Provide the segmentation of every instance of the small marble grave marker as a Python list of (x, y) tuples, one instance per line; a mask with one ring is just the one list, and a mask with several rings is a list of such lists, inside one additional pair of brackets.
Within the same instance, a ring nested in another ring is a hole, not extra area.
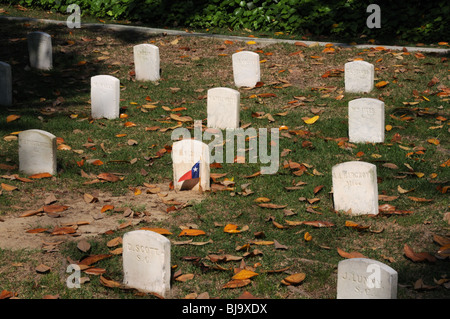
[(200, 141), (191, 139), (184, 139), (173, 143), (172, 149), (173, 173), (173, 182), (175, 190), (199, 190), (201, 185), (201, 190), (205, 191), (210, 189), (210, 154), (208, 145)]
[(5, 106), (11, 106), (12, 104), (12, 76), (10, 64), (3, 62), (0, 61), (0, 105)]
[(42, 130), (34, 129), (19, 132), (18, 142), (19, 146), (18, 150), (19, 156), (19, 171), (20, 171), (28, 175), (43, 173), (48, 173), (52, 175), (55, 175), (57, 171), (56, 154), (56, 137), (50, 133)]
[(106, 75), (99, 75), (91, 77), (91, 114), (94, 119), (105, 118), (110, 119), (114, 119), (119, 117), (120, 107), (120, 80), (114, 76)]
[(227, 129), (239, 128), (240, 114), (240, 92), (231, 88), (220, 87), (216, 88), (208, 89), (207, 100), (207, 126), (212, 128)]
[(150, 44), (140, 44), (133, 47), (134, 56), (135, 72), (136, 80), (141, 81), (156, 81), (160, 79), (160, 60), (159, 49), (157, 46)]
[(345, 91), (352, 93), (365, 93), (369, 92), (373, 89), (374, 85), (374, 65), (365, 61), (353, 61), (345, 64), (345, 71), (344, 75), (345, 79)]
[(170, 289), (171, 265), (171, 252), (170, 241), (162, 235), (148, 230), (136, 230), (124, 234), (123, 239), (123, 261), (124, 285), (128, 287), (134, 288), (147, 293), (154, 292), (164, 297), (169, 293)]
[(333, 189), (334, 209), (337, 211), (343, 211), (348, 212), (352, 215), (362, 215), (369, 214), (374, 215), (378, 214), (378, 192), (376, 166), (370, 163), (359, 161), (351, 161), (332, 166), (332, 179)]
[(394, 269), (378, 261), (365, 258), (351, 258), (339, 262), (338, 267), (337, 292), (337, 299), (397, 299), (397, 294), (398, 274)]
[(48, 33), (37, 31), (28, 33), (27, 38), (30, 67), (41, 70), (48, 70), (52, 69), (53, 64), (52, 51), (52, 42), (51, 37)]
[(233, 68), (234, 82), (237, 87), (254, 87), (260, 80), (260, 65), (259, 54), (254, 52), (248, 51), (241, 51), (232, 55), (232, 64)]
[(348, 120), (349, 142), (358, 143), (363, 143), (367, 142), (376, 143), (383, 143), (385, 135), (385, 105), (383, 101), (371, 98), (360, 98), (350, 101), (348, 104)]

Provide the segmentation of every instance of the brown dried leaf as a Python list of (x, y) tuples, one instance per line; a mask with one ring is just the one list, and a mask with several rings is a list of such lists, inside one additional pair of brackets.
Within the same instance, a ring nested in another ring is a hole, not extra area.
[(77, 248), (83, 252), (87, 252), (91, 247), (91, 245), (87, 242), (88, 241), (84, 239), (79, 242), (78, 241)]
[(36, 272), (41, 273), (48, 273), (51, 269), (50, 267), (43, 264), (41, 264), (35, 268)]
[(177, 236), (194, 236), (205, 235), (205, 232), (201, 230), (197, 229), (185, 229), (181, 231), (181, 233)]
[(70, 227), (54, 227), (56, 228), (52, 231), (51, 235), (62, 235), (75, 233), (77, 231), (74, 228)]
[(33, 229), (27, 230), (26, 233), (40, 233), (44, 232), (48, 230), (47, 228), (35, 228)]
[(113, 239), (112, 239), (107, 242), (107, 247), (111, 248), (112, 247), (118, 246), (118, 245), (122, 244), (122, 237), (117, 237)]
[(280, 205), (268, 203), (262, 203), (257, 205), (263, 208), (276, 209), (281, 209), (287, 207), (287, 205)]
[(181, 275), (175, 278), (176, 281), (185, 282), (194, 278), (194, 274), (184, 274), (182, 275)]
[(97, 175), (97, 178), (111, 182), (116, 182), (120, 180), (120, 178), (118, 176), (111, 173), (99, 173), (101, 174)]
[(163, 228), (153, 227), (142, 227), (141, 230), (146, 230), (155, 232), (162, 235), (171, 235), (172, 233), (168, 230)]
[(435, 262), (436, 260), (436, 258), (428, 253), (424, 252), (417, 253), (407, 244), (405, 244), (404, 247), (404, 254), (410, 259), (415, 262), (421, 262), (426, 260), (430, 262)]
[(120, 283), (105, 277), (102, 275), (101, 274), (100, 279), (101, 284), (107, 287), (113, 288), (122, 287), (122, 284)]
[(351, 252), (349, 253), (344, 251), (339, 248), (337, 248), (338, 253), (341, 257), (349, 259), (354, 258), (368, 258), (366, 257), (360, 253), (356, 252)]
[(68, 209), (69, 207), (70, 206), (55, 204), (51, 205), (49, 205), (43, 206), (43, 211), (46, 213), (55, 213), (64, 211)]
[(88, 266), (101, 260), (104, 259), (108, 258), (112, 256), (112, 254), (98, 254), (96, 255), (92, 255), (85, 258), (78, 263), (80, 265)]
[(281, 282), (286, 285), (297, 285), (301, 283), (305, 279), (306, 275), (305, 273), (297, 273), (290, 275), (283, 279)]
[(251, 280), (249, 279), (244, 279), (242, 280), (232, 280), (227, 283), (221, 288), (226, 289), (232, 288), (230, 289), (243, 287), (251, 283)]

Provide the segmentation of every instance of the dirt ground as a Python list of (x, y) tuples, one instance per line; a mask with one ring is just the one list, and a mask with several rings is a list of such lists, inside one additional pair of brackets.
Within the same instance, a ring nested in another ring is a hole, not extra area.
[[(14, 214), (8, 214), (0, 218), (0, 248), (13, 250), (28, 249), (43, 249), (48, 250), (57, 245), (68, 240), (74, 240), (79, 241), (84, 238), (88, 239), (108, 232), (127, 228), (139, 224), (148, 227), (156, 227), (153, 223), (170, 218), (174, 209), (182, 209), (194, 201), (201, 201), (204, 195), (196, 191), (171, 191), (166, 183), (161, 185), (154, 185), (154, 193), (149, 193), (144, 189), (139, 196), (130, 191), (125, 196), (115, 196), (99, 191), (91, 194), (95, 199), (91, 202), (87, 201), (92, 197), (87, 198), (77, 193), (76, 194), (65, 191), (58, 191), (42, 194), (45, 199), (56, 198), (50, 205), (69, 206), (64, 211), (47, 213), (41, 209), (45, 204), (38, 200), (31, 202), (27, 200), (24, 204), (25, 209)], [(101, 212), (104, 205), (110, 205), (115, 207), (107, 211)], [(26, 217), (21, 217), (24, 213), (37, 212)], [(70, 234), (68, 231), (76, 230)], [(27, 232), (31, 230), (36, 232)]]

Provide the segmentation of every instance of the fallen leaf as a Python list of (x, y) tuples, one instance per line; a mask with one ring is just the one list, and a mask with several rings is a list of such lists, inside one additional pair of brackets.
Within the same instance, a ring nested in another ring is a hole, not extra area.
[(435, 138), (430, 138), (432, 139), (428, 139), (427, 142), (431, 144), (438, 145), (440, 144), (440, 141), (439, 140)]
[(18, 190), (18, 187), (12, 185), (1, 183), (1, 188), (6, 191), (11, 191)]
[(224, 289), (230, 289), (243, 287), (251, 283), (251, 280), (249, 279), (244, 279), (242, 280), (232, 280), (228, 282), (224, 285), (221, 287)]
[(409, 199), (414, 201), (417, 202), (431, 202), (434, 200), (432, 199), (420, 198), (418, 197), (408, 196)]
[(312, 239), (312, 237), (309, 232), (306, 232), (304, 235), (305, 242), (306, 241), (311, 241)]
[(315, 123), (319, 118), (319, 116), (317, 115), (315, 116), (310, 118), (306, 117), (302, 118), (305, 123), (310, 125)]
[(84, 270), (85, 273), (91, 275), (100, 275), (106, 273), (106, 269), (103, 268), (91, 267)]
[(163, 228), (151, 227), (142, 227), (141, 230), (146, 230), (155, 232), (161, 235), (171, 235), (172, 233), (168, 230)]
[(248, 279), (250, 278), (258, 275), (259, 274), (250, 270), (244, 269), (242, 269), (236, 274), (231, 278), (234, 280), (243, 280)]
[(91, 247), (91, 245), (84, 239), (79, 242), (78, 241), (77, 248), (83, 252), (87, 252)]
[(68, 209), (69, 207), (70, 206), (55, 204), (51, 205), (49, 205), (43, 206), (43, 211), (46, 213), (53, 213), (62, 212)]
[(26, 233), (40, 233), (44, 232), (48, 230), (47, 228), (35, 228), (33, 229), (27, 230)]
[(227, 224), (224, 228), (224, 232), (229, 233), (239, 233), (247, 230), (250, 228), (247, 226), (245, 226), (240, 229), (238, 229), (238, 226), (234, 224)]
[(281, 282), (285, 285), (297, 285), (304, 281), (305, 277), (306, 279), (306, 274), (304, 273), (295, 273), (284, 278)]
[(0, 300), (3, 299), (8, 299), (16, 296), (17, 294), (18, 293), (14, 293), (10, 291), (4, 290), (2, 292), (1, 290), (0, 296)]
[(360, 224), (356, 223), (352, 221), (347, 220), (345, 223), (345, 226), (348, 227), (354, 228), (358, 230), (364, 230), (369, 228), (371, 226), (364, 226)]
[(62, 235), (75, 233), (77, 231), (72, 227), (55, 227), (53, 231), (52, 230), (51, 235)]
[(29, 177), (29, 178), (38, 179), (45, 178), (49, 178), (53, 176), (49, 173), (37, 173), (39, 174), (34, 174), (30, 176)]
[(185, 282), (194, 278), (194, 274), (185, 274), (181, 275), (175, 278), (175, 280), (181, 282)]
[(8, 115), (6, 119), (7, 123), (14, 121), (20, 118), (22, 116), (18, 115)]
[(121, 244), (122, 244), (122, 237), (117, 237), (115, 238), (114, 238), (108, 241), (106, 245), (110, 248), (115, 247)]
[(366, 258), (365, 256), (360, 253), (356, 252), (351, 252), (349, 253), (344, 251), (339, 248), (337, 248), (338, 253), (341, 257), (349, 259), (354, 258)]
[(47, 273), (52, 269), (48, 266), (43, 264), (38, 265), (35, 269), (37, 271), (35, 272), (42, 273)]
[(435, 262), (436, 260), (436, 258), (430, 254), (425, 252), (416, 253), (408, 244), (405, 244), (404, 247), (404, 254), (410, 259), (415, 262), (421, 262), (426, 260), (430, 262)]
[(281, 209), (287, 207), (287, 205), (279, 205), (268, 203), (262, 203), (257, 205), (263, 208), (276, 209)]
[(108, 258), (112, 256), (112, 254), (99, 254), (95, 255), (91, 255), (81, 260), (78, 264), (80, 265), (89, 266), (101, 260)]
[(375, 87), (380, 88), (382, 88), (388, 85), (390, 83), (387, 81), (381, 81), (377, 83), (376, 82)]
[(101, 173), (97, 175), (97, 178), (111, 182), (116, 182), (120, 180), (120, 177), (111, 173)]
[(195, 236), (203, 235), (207, 234), (203, 231), (198, 229), (185, 229), (181, 231), (181, 232), (178, 236), (178, 237), (183, 236)]
[(101, 274), (100, 279), (101, 284), (107, 287), (112, 288), (118, 288), (122, 287), (122, 284), (118, 282), (105, 277), (102, 275)]

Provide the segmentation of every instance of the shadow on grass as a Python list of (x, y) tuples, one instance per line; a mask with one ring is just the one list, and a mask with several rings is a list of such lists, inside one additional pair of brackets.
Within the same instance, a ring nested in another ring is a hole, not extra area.
[[(111, 70), (111, 65), (106, 61), (97, 58), (106, 45), (113, 50), (132, 44), (138, 44), (149, 40), (155, 36), (131, 31), (110, 31), (97, 27), (92, 27), (80, 29), (70, 29), (63, 22), (59, 25), (29, 23), (0, 20), (0, 36), (5, 42), (0, 53), (0, 60), (11, 65), (12, 73), (13, 99), (13, 105), (7, 108), (0, 109), (0, 113), (6, 117), (12, 111), (17, 111), (22, 115), (39, 116), (41, 112), (55, 110), (69, 112), (73, 109), (89, 106), (90, 90), (90, 77), (104, 73)], [(26, 37), (30, 31), (41, 31), (52, 35), (53, 59), (53, 70), (45, 71), (31, 69), (29, 65), (28, 49)], [(21, 121), (8, 126), (8, 130), (13, 129), (21, 130), (33, 128), (28, 126), (26, 121)], [(107, 36), (99, 44), (94, 38)], [(115, 40), (108, 44), (109, 36)], [(124, 64), (116, 65), (116, 69), (120, 69)], [(128, 65), (133, 63), (129, 60)]]

